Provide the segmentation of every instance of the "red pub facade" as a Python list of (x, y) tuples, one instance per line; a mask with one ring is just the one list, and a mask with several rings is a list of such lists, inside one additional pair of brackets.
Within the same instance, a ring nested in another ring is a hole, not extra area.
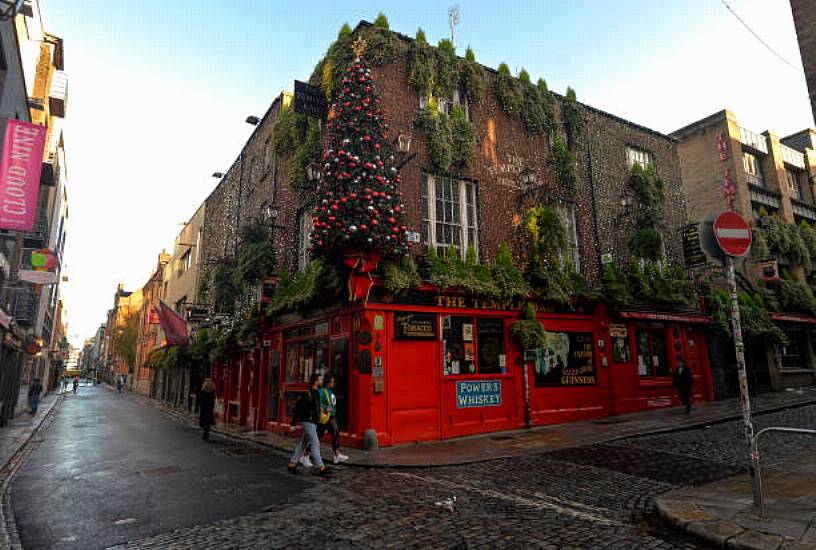
[[(312, 372), (332, 373), (337, 379), (338, 416), (345, 445), (366, 447), (375, 435), (380, 447), (615, 415), (679, 403), (671, 378), (681, 362), (693, 371), (695, 401), (714, 398), (705, 332), (711, 319), (693, 308), (640, 306), (613, 310), (599, 300), (562, 305), (535, 302), (536, 318), (545, 329), (545, 345), (535, 350), (522, 350), (510, 334), (526, 301), (490, 299), (425, 284), (400, 297), (389, 294), (377, 280), (368, 301), (328, 303), (308, 311), (263, 319), (256, 340), (235, 348), (226, 362), (212, 367), (224, 420), (262, 430), (289, 431), (293, 404), (306, 388)], [(670, 206), (661, 222), (666, 261), (677, 266), (683, 262), (679, 231), (687, 220), (674, 139), (582, 104), (587, 136), (574, 149), (579, 183), (575, 192), (564, 191), (548, 159), (552, 148), (549, 137), (529, 134), (519, 118), (505, 113), (495, 97), (496, 73), (484, 67), (484, 97), (468, 105), (468, 119), (475, 129), (477, 145), (474, 161), (455, 176), (435, 174), (423, 134), (413, 126), (423, 98), (409, 84), (407, 59), (398, 56), (372, 68), (393, 134), (413, 134), (411, 152), (416, 156), (400, 170), (408, 221), (420, 230), (421, 239), (410, 251), (420, 257), (429, 247), (446, 245), (438, 229), (444, 225), (459, 233), (458, 246), (473, 245), (482, 261), (494, 259), (500, 243), (509, 243), (517, 259), (528, 257), (521, 219), (525, 211), (543, 201), (558, 211), (567, 233), (567, 255), (590, 283), (597, 284), (605, 262), (628, 263), (627, 233), (634, 225), (626, 182), (632, 163), (653, 164), (665, 184)], [(282, 269), (299, 270), (308, 240), (309, 199), (275, 183), (271, 201), (283, 230), (274, 234)], [(445, 201), (455, 201), (461, 215), (457, 222), (441, 217)], [(361, 22), (354, 34), (373, 32), (369, 25)], [(407, 45), (412, 39), (391, 33)]]

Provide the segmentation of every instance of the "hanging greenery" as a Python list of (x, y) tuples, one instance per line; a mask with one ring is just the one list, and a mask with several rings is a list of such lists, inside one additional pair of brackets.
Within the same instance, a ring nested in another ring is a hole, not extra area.
[(387, 30), (390, 29), (389, 21), (386, 16), (383, 12), (379, 12), (373, 24), (375, 28)]
[(411, 43), (408, 49), (408, 74), (409, 84), (422, 96), (427, 96), (431, 93), (434, 83), (436, 71), (436, 56), (432, 47), (426, 42), (424, 31), (418, 29), (415, 41)]
[(212, 271), (208, 267), (207, 269), (203, 269), (197, 283), (196, 296), (196, 301), (200, 303), (208, 302), (208, 295), (210, 286), (212, 279)]
[(802, 220), (799, 226), (799, 232), (810, 257), (811, 261), (816, 257), (816, 232), (806, 220)]
[(331, 298), (337, 296), (341, 286), (340, 275), (333, 264), (326, 263), (319, 259), (309, 263), (304, 270), (291, 280), (287, 277), (284, 277), (267, 307), (266, 314), (270, 316), (283, 312), (301, 310), (312, 307), (319, 298), (322, 303)]
[[(521, 119), (527, 131), (534, 135), (541, 135), (546, 133), (549, 127), (549, 122), (547, 114), (545, 110), (544, 102), (538, 88), (531, 83), (525, 70), (519, 77), (522, 98), (521, 111)], [(523, 74), (527, 78), (520, 78)]]
[(258, 242), (246, 242), (242, 244), (239, 250), (237, 262), (234, 272), (234, 281), (236, 286), (250, 286), (254, 285), (264, 277), (269, 276), (275, 273), (276, 261), (274, 243), (270, 240), (266, 239)]
[(645, 227), (636, 231), (634, 235), (630, 238), (628, 245), (630, 251), (634, 257), (655, 261), (660, 260), (663, 256), (663, 241), (661, 233), (652, 227)]
[(805, 238), (811, 239), (810, 233), (802, 230), (799, 226), (782, 221), (776, 214), (768, 215), (761, 212), (759, 220), (759, 229), (763, 236), (771, 253), (776, 254), (803, 268), (807, 271), (811, 268), (811, 256), (808, 243)]
[(566, 233), (561, 220), (554, 208), (545, 205), (528, 209), (525, 225), (531, 240), (531, 250), (534, 257), (538, 257), (543, 261), (551, 261), (556, 260), (561, 252), (566, 246)]
[(459, 106), (454, 107), (450, 116), (439, 112), (435, 101), (430, 101), (428, 109), (421, 112), (415, 124), (426, 136), (426, 145), (430, 159), (437, 173), (445, 174), (458, 172), (468, 166), (472, 161), (475, 154), (476, 139), (474, 126), (466, 119), (464, 110)]
[(387, 64), (406, 52), (406, 47), (404, 42), (396, 34), (388, 29), (386, 21), (386, 26), (380, 26), (375, 23), (374, 27), (368, 30), (365, 34), (366, 47), (365, 50), (365, 59), (371, 62), (373, 65), (380, 66)]
[(165, 364), (164, 360), (166, 355), (165, 349), (158, 349), (153, 351), (148, 360), (149, 368), (157, 369), (161, 369), (165, 368)]
[(303, 133), (305, 128), (306, 120), (304, 116), (294, 112), (294, 110), (289, 108), (283, 108), (274, 127), (274, 144), (275, 150), (278, 154), (283, 155), (295, 151), (303, 139)]
[(757, 227), (752, 227), (752, 233), (751, 256), (756, 260), (764, 260), (769, 258), (770, 252), (768, 245), (763, 232)]
[[(787, 338), (784, 332), (773, 322), (767, 306), (760, 293), (739, 292), (738, 297), (742, 329), (745, 336), (752, 338), (761, 338), (773, 345), (785, 343)], [(715, 335), (723, 341), (732, 341), (732, 329), (730, 320), (731, 304), (730, 296), (726, 291), (720, 290), (709, 293), (706, 298), (706, 302), (713, 321), (712, 328)]]
[(287, 187), (291, 190), (295, 192), (309, 191), (314, 189), (314, 182), (308, 182), (306, 167), (310, 164), (320, 162), (322, 153), (321, 132), (319, 124), (314, 120), (309, 120), (306, 136), (302, 143), (298, 146), (294, 154), (290, 159), (287, 177)]
[(503, 244), (499, 247), (495, 263), (492, 267), (492, 274), (493, 280), (498, 289), (499, 297), (506, 298), (526, 297), (530, 294), (531, 288), (520, 271), (514, 264), (512, 253), (506, 244)]
[(543, 325), (536, 319), (534, 306), (528, 303), (522, 311), (521, 319), (513, 323), (511, 327), (511, 335), (517, 344), (522, 350), (535, 349), (543, 347), (545, 343), (545, 338), (546, 334)]
[(476, 62), (475, 55), (472, 49), (469, 46), (466, 51), (465, 58), (460, 63), (459, 69), (460, 77), (460, 89), (464, 92), (470, 103), (472, 105), (480, 102), (482, 97), (484, 84), (484, 73), (482, 67)]
[(397, 260), (392, 260), (386, 261), (384, 268), (384, 285), (386, 290), (395, 295), (404, 293), (422, 283), (422, 279), (419, 274), (415, 263), (413, 259), (409, 254)]
[(440, 40), (436, 49), (436, 64), (435, 62), (436, 73), (434, 83), (434, 94), (438, 97), (452, 98), (455, 91), (458, 91), (459, 85), (459, 65), (453, 45), (450, 40), (445, 39)]
[(557, 258), (550, 261), (543, 261), (540, 256), (535, 256), (528, 265), (525, 275), (528, 282), (539, 299), (561, 304), (572, 303), (579, 300), (589, 301), (599, 298), (599, 293), (591, 287), (584, 277), (570, 264), (562, 267)]
[(213, 299), (216, 312), (230, 314), (234, 308), (235, 302), (240, 293), (240, 289), (235, 285), (234, 267), (231, 261), (225, 260), (225, 262), (218, 266), (213, 275)]
[(576, 160), (574, 156), (564, 143), (560, 136), (556, 136), (552, 150), (548, 161), (556, 173), (561, 184), (564, 189), (571, 193), (575, 193), (578, 185), (578, 175), (577, 171)]
[(786, 269), (779, 280), (772, 283), (771, 286), (776, 289), (776, 295), (778, 300), (779, 310), (786, 312), (795, 312), (804, 313), (810, 315), (816, 315), (816, 297), (811, 287), (806, 283), (800, 280)]
[(619, 307), (638, 302), (650, 303), (681, 304), (692, 306), (696, 303), (696, 292), (694, 283), (685, 273), (682, 269), (668, 267), (659, 262), (633, 260), (625, 271), (613, 264), (608, 264), (604, 267), (603, 276), (602, 296), (606, 302), (615, 307)]
[(581, 105), (578, 103), (575, 91), (570, 87), (568, 87), (566, 93), (562, 106), (561, 112), (564, 123), (565, 132), (567, 137), (567, 146), (571, 151), (575, 150), (579, 141), (583, 135), (586, 127), (586, 123)]
[(506, 63), (501, 63), (498, 68), (496, 79), (496, 90), (498, 102), (506, 114), (511, 116), (519, 114), (521, 109), (521, 96), (519, 92), (516, 79), (513, 78)]

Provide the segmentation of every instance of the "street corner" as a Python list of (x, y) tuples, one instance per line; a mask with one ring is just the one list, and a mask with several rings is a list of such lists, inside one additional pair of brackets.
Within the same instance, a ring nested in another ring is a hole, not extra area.
[(697, 522), (710, 522), (717, 521), (718, 517), (706, 511), (689, 496), (683, 497), (661, 496), (655, 499), (656, 507), (661, 516), (670, 524), (681, 530), (686, 530), (690, 524)]

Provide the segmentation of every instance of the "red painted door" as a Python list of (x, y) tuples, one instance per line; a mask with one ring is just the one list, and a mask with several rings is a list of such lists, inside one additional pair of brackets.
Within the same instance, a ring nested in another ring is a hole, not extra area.
[(434, 341), (420, 341), (394, 340), (389, 338), (390, 345), (387, 357), (390, 364), (386, 366), (388, 373), (389, 430), (392, 436), (392, 443), (400, 443), (440, 439), (440, 368), (438, 362), (438, 343)]

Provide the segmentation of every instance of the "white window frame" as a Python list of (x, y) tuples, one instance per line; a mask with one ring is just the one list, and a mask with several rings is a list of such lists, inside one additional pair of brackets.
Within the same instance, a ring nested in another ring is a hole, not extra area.
[(753, 183), (762, 188), (766, 188), (766, 184), (762, 170), (761, 161), (761, 157), (750, 151), (743, 150), (742, 152), (743, 168), (749, 183)]
[(632, 146), (626, 146), (626, 158), (627, 166), (630, 170), (636, 163), (645, 169), (650, 165), (654, 165), (654, 156), (650, 151)]
[(575, 211), (575, 204), (568, 202), (558, 202), (554, 208), (564, 228), (567, 246), (559, 255), (559, 259), (564, 266), (569, 261), (577, 272), (581, 272), (581, 260), (578, 235), (577, 222)]
[[(460, 248), (460, 254), (463, 258), (471, 245), (479, 253), (479, 204), (478, 184), (474, 181), (430, 174), (425, 172), (422, 186), (425, 186), (425, 204), (423, 210), (423, 238), (426, 246), (434, 246), (440, 255), (444, 254), (448, 246), (454, 243), (440, 243), (437, 239), (437, 223), (443, 223), (454, 226), (458, 225)], [(436, 191), (437, 184), (445, 179), (458, 184), (459, 214), (459, 224), (454, 224), (448, 221), (442, 221), (437, 218)], [(470, 204), (472, 212), (472, 217), (468, 216), (468, 190), (472, 191)]]
[(298, 252), (297, 256), (298, 260), (298, 271), (304, 271), (310, 260), (310, 238), (313, 226), (311, 211), (307, 209), (302, 212), (298, 219)]

